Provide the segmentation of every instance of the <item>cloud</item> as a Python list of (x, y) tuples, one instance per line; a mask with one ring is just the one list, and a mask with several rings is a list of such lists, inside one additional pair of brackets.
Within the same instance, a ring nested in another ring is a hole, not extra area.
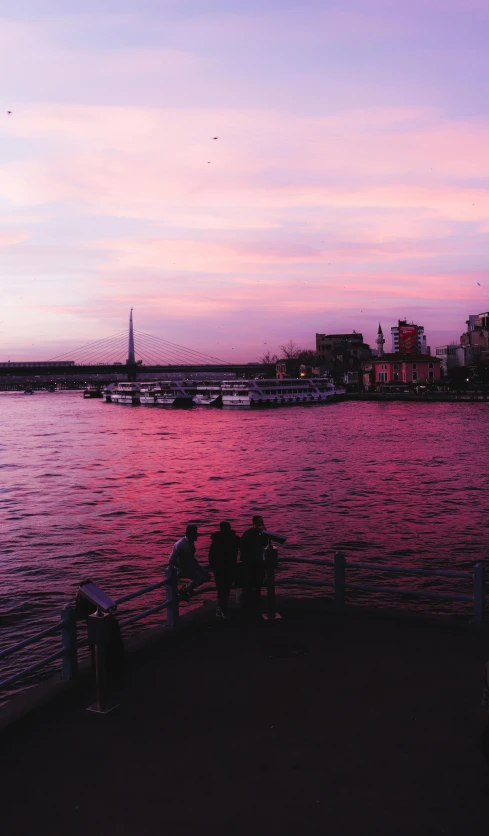
[(327, 328), (370, 327), (382, 310), (409, 316), (446, 317), (451, 326), (457, 304), (462, 325), (472, 304), (486, 307), (476, 283), (484, 275), (489, 231), (489, 133), (483, 79), (485, 6), (473, 0), (469, 17), (458, 0), (448, 0), (441, 20), (437, 0), (401, 8), (385, 0), (356, 0), (345, 9), (313, 2), (306, 9), (272, 0), (236, 9), (212, 0), (204, 16), (192, 0), (162, 5), (142, 0), (136, 12), (125, 0), (100, 8), (88, 0), (82, 14), (69, 2), (53, 7), (49, 18), (30, 0), (31, 17), (16, 7), (0, 29), (0, 72), (9, 82), (11, 116), (0, 116), (3, 290), (13, 334), (35, 329), (33, 316), (45, 317), (51, 331), (57, 315), (61, 340), (103, 333), (134, 304), (148, 328), (164, 325), (179, 341), (191, 326), (189, 336), (211, 349), (224, 317), (229, 351), (234, 334), (249, 348), (265, 329), (281, 342)]

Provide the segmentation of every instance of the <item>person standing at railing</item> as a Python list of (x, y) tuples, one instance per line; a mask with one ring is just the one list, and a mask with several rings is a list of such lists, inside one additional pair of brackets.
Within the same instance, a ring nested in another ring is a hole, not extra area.
[(185, 536), (178, 540), (173, 547), (169, 562), (171, 566), (177, 567), (177, 575), (178, 579), (184, 578), (191, 581), (182, 587), (179, 593), (179, 600), (189, 601), (195, 587), (210, 581), (210, 575), (199, 563), (195, 557), (196, 548), (195, 543), (198, 537), (198, 529), (196, 525), (187, 525)]
[(218, 600), (218, 608), (216, 612), (216, 616), (225, 620), (229, 619), (228, 604), (231, 587), (236, 577), (238, 552), (240, 547), (240, 538), (232, 528), (229, 522), (223, 520), (220, 524), (220, 530), (211, 534), (211, 543), (209, 551), (209, 563), (214, 574)]
[(240, 549), (243, 568), (243, 606), (248, 609), (259, 610), (261, 601), (261, 589), (264, 578), (264, 549), (268, 544), (268, 540), (264, 535), (265, 525), (262, 515), (255, 515), (252, 519), (252, 527), (244, 532), (241, 539)]

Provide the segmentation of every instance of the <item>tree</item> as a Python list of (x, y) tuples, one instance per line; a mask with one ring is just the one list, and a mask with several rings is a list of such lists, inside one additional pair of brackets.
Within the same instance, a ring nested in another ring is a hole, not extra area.
[(319, 364), (319, 356), (317, 352), (313, 350), (302, 350), (297, 358), (297, 359), (301, 364), (314, 366)]
[(276, 354), (272, 354), (268, 351), (265, 353), (259, 358), (261, 363), (266, 364), (273, 364), (277, 363), (280, 358)]
[(280, 346), (280, 350), (281, 350), (285, 359), (289, 359), (294, 360), (298, 359), (301, 354), (303, 350), (296, 344), (294, 340), (290, 339), (285, 345)]

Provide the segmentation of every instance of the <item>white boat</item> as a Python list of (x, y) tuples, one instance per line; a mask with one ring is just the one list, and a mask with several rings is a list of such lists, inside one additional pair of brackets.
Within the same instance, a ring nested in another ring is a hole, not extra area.
[(159, 386), (159, 382), (154, 381), (152, 382), (145, 382), (140, 384), (140, 405), (155, 405), (155, 389)]
[(110, 397), (112, 403), (136, 405), (140, 404), (140, 386), (133, 382), (119, 382), (112, 388)]
[(339, 394), (343, 394), (343, 390), (336, 389), (333, 385), (322, 379), (302, 378), (298, 379), (257, 379), (226, 381), (221, 383), (223, 407), (250, 407), (273, 406), (300, 404), (323, 403)]
[(222, 398), (221, 381), (215, 380), (204, 380), (202, 381), (192, 381), (193, 402), (197, 405), (202, 406), (222, 406)]
[[(151, 384), (152, 388), (148, 394), (148, 398), (153, 397), (153, 404), (157, 406), (178, 407), (190, 407), (193, 403), (192, 393), (187, 390), (182, 380), (171, 380), (169, 381), (159, 381)], [(152, 402), (149, 400), (145, 403)]]

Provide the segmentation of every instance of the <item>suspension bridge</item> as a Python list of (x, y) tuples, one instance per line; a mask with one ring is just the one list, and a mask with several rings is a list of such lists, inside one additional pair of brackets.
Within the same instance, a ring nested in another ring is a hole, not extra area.
[[(110, 336), (84, 345), (76, 349), (43, 361), (0, 362), (0, 388), (16, 388), (16, 381), (23, 386), (27, 380), (42, 383), (54, 382), (79, 383), (83, 385), (109, 382), (113, 380), (128, 380), (147, 379), (152, 376), (161, 379), (167, 376), (245, 376), (255, 374), (258, 367), (261, 372), (272, 371), (272, 367), (265, 366), (260, 363), (234, 364), (213, 356), (134, 329), (132, 310), (129, 319), (129, 327)], [(275, 366), (271, 376), (275, 376)]]

